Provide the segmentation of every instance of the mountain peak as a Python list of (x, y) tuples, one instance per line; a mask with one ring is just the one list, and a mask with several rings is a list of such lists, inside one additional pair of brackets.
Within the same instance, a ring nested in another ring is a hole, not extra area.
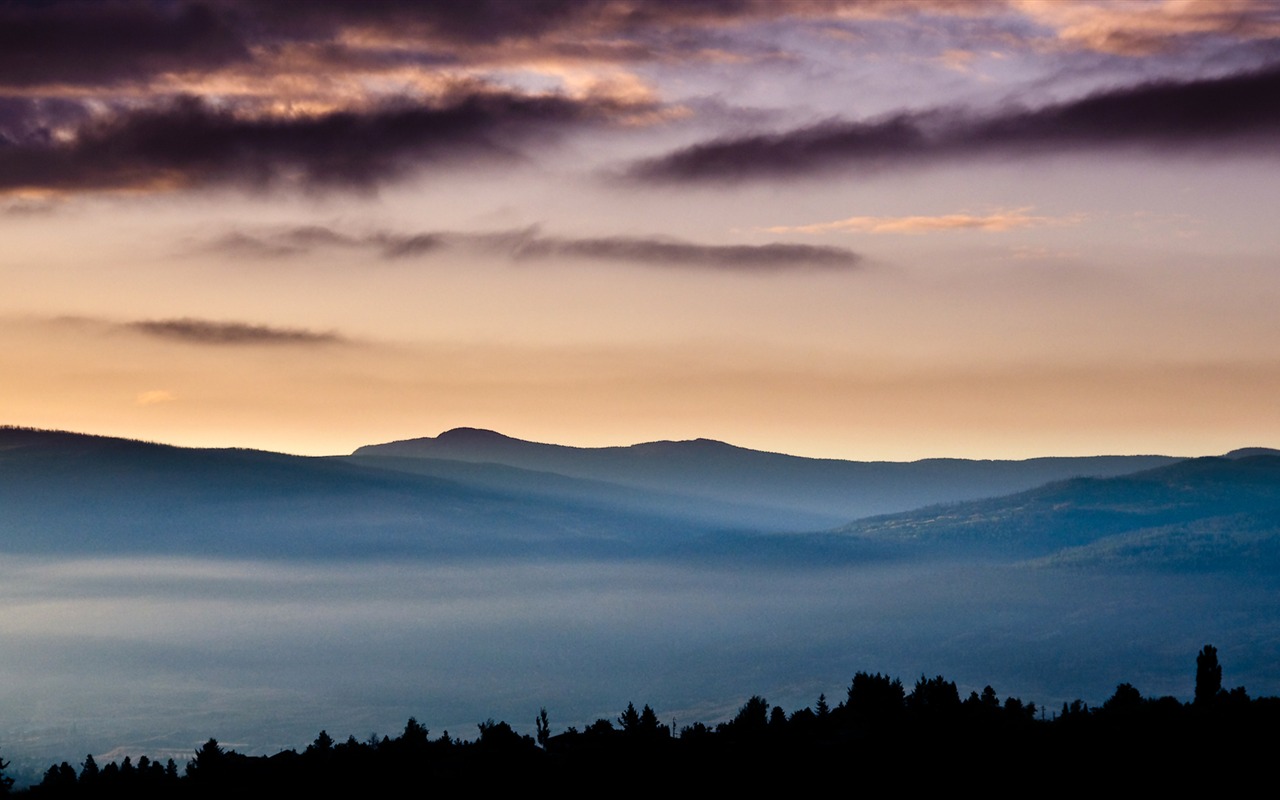
[(1264, 447), (1246, 447), (1233, 450), (1225, 454), (1223, 458), (1238, 459), (1256, 456), (1280, 456), (1280, 450)]
[(437, 441), (455, 444), (499, 442), (505, 442), (518, 441), (513, 438), (492, 430), (467, 427), (458, 427), (443, 432), (436, 437)]
[(706, 438), (698, 438), (685, 440), (663, 440), (639, 443), (623, 448), (639, 452), (648, 451), (656, 451), (681, 453), (698, 452), (709, 453), (721, 451), (735, 451), (750, 452), (745, 449), (722, 441)]

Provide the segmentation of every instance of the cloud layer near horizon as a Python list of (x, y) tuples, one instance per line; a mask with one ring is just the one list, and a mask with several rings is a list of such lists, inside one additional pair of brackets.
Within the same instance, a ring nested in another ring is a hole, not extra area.
[(232, 231), (204, 245), (209, 250), (260, 258), (294, 257), (325, 248), (373, 249), (383, 260), (423, 256), (451, 249), (498, 252), (515, 261), (538, 261), (564, 259), (618, 262), (647, 266), (739, 272), (773, 272), (816, 269), (841, 270), (858, 266), (862, 258), (849, 248), (788, 243), (772, 243), (757, 245), (715, 245), (692, 243), (668, 237), (563, 237), (543, 235), (537, 228), (478, 233), (440, 231), (412, 233), (381, 231), (357, 234), (323, 226), (308, 226), (258, 233)]
[(343, 340), (334, 332), (319, 332), (302, 329), (257, 325), (238, 322), (224, 322), (187, 318), (159, 320), (147, 320), (125, 323), (123, 327), (152, 336), (186, 343), (216, 345), (302, 345), (333, 344)]
[(1029, 214), (1030, 209), (1014, 209), (997, 211), (979, 215), (963, 213), (928, 216), (919, 215), (899, 217), (856, 216), (827, 222), (768, 227), (763, 230), (772, 233), (797, 233), (816, 234), (845, 231), (857, 231), (875, 233), (901, 233), (912, 234), (970, 230), (989, 232), (1002, 232), (1035, 226), (1076, 224), (1081, 221), (1078, 217), (1054, 218)]
[(121, 322), (85, 317), (59, 317), (46, 321), (65, 328), (105, 332), (130, 332), (157, 339), (187, 344), (225, 346), (281, 345), (310, 346), (349, 343), (350, 340), (333, 331), (324, 331), (232, 321), (203, 319), (188, 317), (136, 320)]

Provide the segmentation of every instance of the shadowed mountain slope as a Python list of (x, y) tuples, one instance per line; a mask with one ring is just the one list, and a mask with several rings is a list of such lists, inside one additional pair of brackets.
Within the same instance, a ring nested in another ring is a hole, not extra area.
[(620, 507), (606, 496), (593, 503), (483, 482), (380, 469), (339, 458), (311, 458), (241, 449), (191, 449), (97, 436), (9, 428), (0, 430), (0, 549), (9, 552), (200, 554), (235, 557), (268, 555), (328, 557), (415, 554), (508, 556), (525, 553), (626, 555), (685, 541), (707, 529), (663, 513), (656, 502), (648, 512)]
[(754, 523), (753, 527), (798, 531), (835, 525), (853, 518), (910, 510), (926, 505), (999, 496), (1071, 477), (1119, 475), (1173, 463), (1180, 459), (1164, 456), (1109, 456), (998, 461), (931, 459), (912, 462), (864, 462), (808, 458), (746, 449), (707, 439), (653, 442), (622, 447), (584, 448), (528, 442), (485, 430), (458, 428), (433, 437), (360, 447), (354, 456), (390, 456), (492, 463), (595, 480), (740, 506), (748, 512), (734, 524)]
[(1064, 551), (1054, 563), (1101, 562), (1189, 567), (1261, 559), (1271, 562), (1253, 565), (1273, 568), (1280, 528), (1280, 455), (1256, 455), (1227, 458), (1200, 458), (1134, 474), (1109, 478), (1081, 478), (1055, 483), (1007, 497), (926, 508), (907, 513), (857, 520), (837, 532), (883, 543), (923, 549), (932, 553), (967, 554), (1007, 557), (1041, 557)]
[(664, 516), (718, 528), (757, 530), (790, 530), (805, 531), (823, 528), (829, 525), (827, 516), (803, 511), (790, 512), (748, 503), (734, 503), (714, 498), (700, 497), (589, 478), (572, 477), (559, 473), (527, 469), (490, 462), (390, 456), (358, 456), (341, 457), (345, 461), (364, 466), (431, 476), (464, 482), (468, 485), (540, 498), (614, 508), (645, 514), (659, 513)]

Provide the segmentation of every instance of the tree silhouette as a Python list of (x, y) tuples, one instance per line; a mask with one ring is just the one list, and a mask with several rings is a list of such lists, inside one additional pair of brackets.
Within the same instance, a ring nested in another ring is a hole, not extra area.
[[(953, 780), (987, 788), (991, 774), (973, 766), (997, 751), (1013, 765), (1004, 776), (1030, 778), (1071, 762), (1086, 763), (1100, 753), (1126, 753), (1130, 762), (1154, 765), (1127, 775), (1133, 781), (1153, 778), (1159, 790), (1197, 784), (1232, 760), (1265, 766), (1280, 726), (1280, 697), (1251, 699), (1242, 687), (1224, 693), (1216, 649), (1206, 644), (1197, 657), (1196, 701), (1186, 704), (1173, 697), (1146, 699), (1129, 682), (1117, 685), (1114, 695), (1094, 711), (1077, 699), (1051, 721), (1035, 719), (1036, 706), (1011, 696), (1002, 703), (990, 685), (961, 703), (955, 682), (921, 675), (908, 696), (897, 678), (857, 672), (846, 702), (832, 709), (819, 697), (823, 717), (806, 707), (789, 716), (756, 694), (732, 718), (713, 729), (697, 721), (674, 738), (647, 703), (639, 712), (631, 702), (618, 719), (627, 735), (615, 731), (609, 719), (600, 719), (581, 734), (570, 727), (547, 752), (550, 739), (549, 715), (542, 707), (535, 721), (539, 742), (491, 719), (479, 724), (479, 738), (472, 743), (447, 735), (429, 742), (426, 728), (411, 717), (401, 738), (336, 741), (323, 730), (303, 754), (291, 749), (272, 756), (249, 756), (224, 748), (211, 738), (196, 751), (183, 780), (171, 758), (164, 767), (144, 756), (99, 766), (87, 755), (79, 780), (70, 764), (50, 767), (28, 796), (39, 798), (91, 797), (219, 797), (248, 792), (304, 797), (381, 795), (414, 779), (444, 790), (471, 782), (514, 786), (516, 781), (568, 785), (569, 780), (601, 781), (643, 765), (645, 779), (659, 782), (692, 777), (704, 787), (722, 787), (727, 774), (730, 789), (773, 787), (759, 772), (763, 764), (791, 775), (808, 773), (855, 750), (861, 763), (886, 775), (903, 775), (927, 789), (951, 789)], [(0, 796), (8, 793), (12, 784), (3, 773), (10, 764), (0, 758)]]
[(64, 761), (59, 765), (52, 765), (45, 773), (40, 786), (51, 794), (67, 793), (74, 790), (78, 781), (75, 770), (68, 762)]
[(633, 702), (629, 702), (627, 707), (624, 711), (618, 718), (618, 722), (621, 728), (624, 732), (631, 733), (638, 732), (640, 725), (640, 717), (639, 713), (634, 707)]
[(415, 748), (419, 748), (427, 744), (429, 735), (428, 729), (417, 722), (416, 717), (410, 717), (400, 738), (402, 743), (407, 746)]
[(904, 707), (904, 690), (900, 679), (891, 679), (888, 675), (874, 674), (859, 671), (853, 677), (844, 706), (850, 715), (861, 724), (875, 725), (883, 723), (901, 714)]
[(79, 777), (80, 783), (92, 783), (99, 777), (100, 771), (92, 755), (88, 754), (82, 765), (82, 769)]
[(1196, 659), (1197, 664), (1194, 702), (1196, 706), (1208, 706), (1216, 700), (1221, 691), (1222, 683), (1222, 669), (1218, 661), (1216, 647), (1206, 644)]
[(538, 715), (535, 721), (537, 743), (545, 749), (550, 739), (549, 724), (549, 719), (547, 711), (545, 707), (541, 707)]
[(769, 704), (765, 698), (755, 694), (741, 707), (731, 723), (731, 728), (735, 733), (746, 736), (758, 736), (766, 730), (768, 722)]
[(660, 732), (661, 726), (654, 710), (646, 703), (640, 713), (638, 724), (638, 730), (647, 735), (655, 735)]
[(325, 755), (331, 753), (334, 746), (334, 742), (331, 736), (323, 728), (313, 743), (306, 748), (306, 752), (321, 755)]
[(1102, 704), (1102, 711), (1115, 715), (1132, 715), (1141, 710), (1143, 699), (1139, 691), (1129, 683), (1122, 683), (1117, 686), (1112, 697)]
[(784, 710), (781, 706), (774, 706), (770, 712), (768, 725), (770, 730), (780, 733), (784, 732), (788, 722), (786, 714)]
[[(908, 709), (931, 716), (946, 715), (958, 710), (961, 704), (956, 684), (946, 680), (941, 674), (931, 679), (922, 675), (915, 685), (914, 689), (905, 699)], [(993, 688), (988, 695), (991, 701), (998, 703)]]

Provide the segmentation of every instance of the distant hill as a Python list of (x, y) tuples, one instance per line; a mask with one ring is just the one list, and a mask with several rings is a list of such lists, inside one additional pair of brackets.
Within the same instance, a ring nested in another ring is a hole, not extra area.
[(1280, 450), (1263, 447), (1249, 447), (1232, 450), (1222, 457), (1234, 459), (1243, 458), (1261, 455), (1280, 456)]
[[(1230, 457), (1178, 461), (1165, 457), (1111, 457), (995, 462), (942, 459), (907, 463), (860, 463), (762, 453), (707, 440), (592, 449), (528, 443), (488, 431), (458, 430), (433, 439), (362, 448), (353, 456), (314, 458), (240, 449), (197, 449), (70, 433), (0, 427), (0, 553), (152, 554), (322, 558), (428, 556), (435, 558), (611, 557), (748, 558), (764, 562), (971, 556), (1001, 559), (1051, 559), (1053, 564), (1207, 563), (1209, 547), (1217, 560), (1270, 559), (1280, 506), (1280, 456), (1239, 451)], [(993, 493), (1062, 473), (1124, 470), (1153, 461), (1163, 466), (1122, 475), (1060, 479), (1012, 494), (933, 505), (832, 527), (827, 521), (837, 510)]]
[(1280, 459), (1278, 455), (1246, 455), (1238, 457), (1198, 458), (1147, 471), (1112, 478), (1079, 478), (1050, 484), (1006, 497), (931, 507), (905, 513), (858, 520), (839, 529), (838, 533), (933, 553), (1042, 558), (1042, 563), (1154, 565), (1158, 563), (1183, 568), (1212, 565), (1280, 567)]
[(904, 511), (927, 505), (999, 496), (1072, 477), (1121, 475), (1173, 463), (1181, 459), (1167, 456), (1109, 456), (993, 461), (936, 458), (912, 462), (866, 462), (809, 458), (751, 450), (708, 439), (662, 441), (619, 447), (586, 448), (528, 442), (483, 429), (459, 428), (431, 437), (366, 446), (356, 449), (355, 457), (423, 458), (494, 464), (610, 483), (723, 504), (741, 510), (725, 522), (760, 528), (799, 531), (833, 526), (854, 518)]
[(336, 557), (408, 554), (516, 556), (522, 554), (633, 554), (699, 535), (708, 529), (664, 512), (657, 503), (647, 510), (622, 507), (603, 494), (595, 503), (503, 486), (491, 482), (382, 469), (343, 458), (312, 458), (241, 449), (192, 449), (82, 434), (2, 428), (0, 436), (0, 551), (14, 553), (163, 554)]

